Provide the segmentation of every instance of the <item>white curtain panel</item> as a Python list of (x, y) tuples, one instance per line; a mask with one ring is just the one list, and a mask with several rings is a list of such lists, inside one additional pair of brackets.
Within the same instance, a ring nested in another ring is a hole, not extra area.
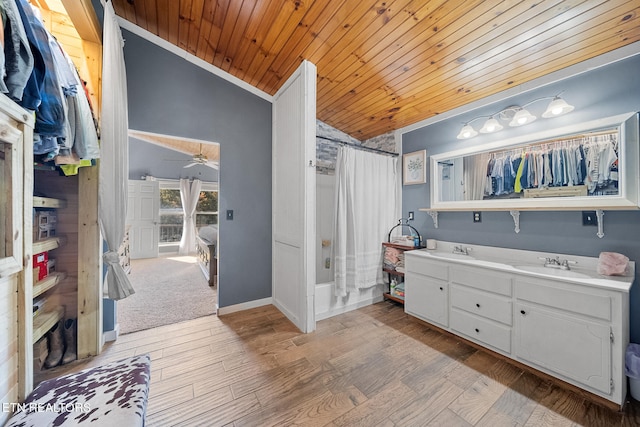
[(201, 188), (201, 181), (196, 179), (191, 182), (187, 179), (180, 179), (180, 192), (183, 209), (183, 230), (179, 248), (179, 255), (186, 255), (196, 251), (196, 229), (195, 214)]
[(398, 221), (396, 208), (397, 192), (397, 158), (345, 147), (339, 147), (336, 168), (336, 212), (334, 230), (335, 296), (345, 297), (350, 291), (367, 288), (383, 283), (383, 276), (382, 272), (383, 260), (382, 242), (386, 241), (388, 232)]
[(126, 76), (123, 52), (124, 41), (111, 2), (106, 2), (104, 9), (103, 42), (102, 113), (99, 183), (99, 221), (102, 233), (107, 245), (107, 250), (102, 256), (108, 270), (105, 279), (106, 293), (110, 299), (119, 300), (135, 293), (127, 275), (119, 263), (118, 250), (124, 238), (128, 193), (127, 193), (129, 161), (128, 156), (128, 113)]

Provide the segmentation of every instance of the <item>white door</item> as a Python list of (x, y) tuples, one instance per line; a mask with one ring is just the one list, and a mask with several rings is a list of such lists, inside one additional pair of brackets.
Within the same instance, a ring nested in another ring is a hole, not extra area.
[(147, 181), (129, 180), (127, 220), (126, 222), (129, 227), (130, 255), (131, 259), (150, 258), (154, 258), (158, 256), (160, 215), (159, 210), (160, 199), (159, 192), (159, 183), (156, 181)]
[(274, 305), (280, 310), (303, 332), (312, 332), (315, 328), (314, 298), (315, 288), (315, 174), (316, 82), (316, 66), (305, 60), (275, 95), (273, 107), (273, 232), (272, 294)]

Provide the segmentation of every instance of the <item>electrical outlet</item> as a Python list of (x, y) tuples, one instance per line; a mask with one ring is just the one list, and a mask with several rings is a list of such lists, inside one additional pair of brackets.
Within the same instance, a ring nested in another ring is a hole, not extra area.
[(412, 211), (408, 212), (408, 220), (414, 220), (414, 213), (415, 212)]
[(481, 221), (481, 212), (474, 211), (473, 214), (473, 222), (476, 223), (480, 223)]
[(583, 226), (597, 226), (598, 222), (596, 212), (594, 211), (583, 211), (582, 214), (582, 220)]

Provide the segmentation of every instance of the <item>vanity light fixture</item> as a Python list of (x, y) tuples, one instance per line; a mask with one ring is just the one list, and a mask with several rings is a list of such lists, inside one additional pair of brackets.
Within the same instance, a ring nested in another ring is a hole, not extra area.
[(504, 128), (495, 117), (505, 120), (509, 120), (509, 126), (516, 127), (524, 125), (534, 121), (538, 118), (529, 112), (525, 107), (538, 101), (552, 99), (542, 116), (544, 118), (553, 118), (573, 111), (574, 107), (570, 105), (558, 95), (551, 97), (544, 97), (535, 99), (520, 106), (510, 106), (496, 113), (489, 116), (479, 116), (465, 122), (456, 139), (467, 139), (472, 138), (478, 135), (478, 131), (473, 128), (470, 123), (481, 118), (488, 118), (479, 132), (485, 134), (499, 131)]

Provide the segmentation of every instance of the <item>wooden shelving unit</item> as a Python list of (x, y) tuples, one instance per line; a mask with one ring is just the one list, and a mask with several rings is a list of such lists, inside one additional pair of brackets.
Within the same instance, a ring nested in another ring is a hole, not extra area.
[(63, 236), (55, 236), (57, 237), (52, 237), (45, 240), (39, 241), (33, 243), (33, 253), (35, 254), (56, 249), (66, 244), (66, 238)]
[(389, 294), (391, 293), (386, 292), (382, 294), (385, 299), (388, 299), (401, 304), (404, 304), (404, 298), (402, 298)]
[[(401, 251), (407, 251), (416, 249), (420, 249), (413, 246), (404, 245), (387, 242), (383, 242), (382, 245), (385, 248), (392, 248), (397, 249)], [(395, 269), (383, 268), (383, 271), (389, 275), (389, 282), (391, 282), (392, 277), (404, 278), (404, 272), (393, 270)], [(389, 292), (383, 293), (383, 298), (402, 304), (404, 304), (404, 298), (399, 296), (393, 295)]]
[(59, 284), (63, 280), (67, 277), (67, 274), (63, 272), (53, 272), (47, 276), (47, 277), (40, 281), (35, 282), (33, 286), (33, 296), (34, 298), (40, 295)]
[(64, 318), (64, 307), (58, 306), (50, 311), (46, 311), (38, 314), (34, 316), (33, 323), (33, 345), (45, 334), (59, 321)]
[(35, 196), (33, 198), (33, 208), (64, 208), (68, 205), (65, 200), (45, 197)]

